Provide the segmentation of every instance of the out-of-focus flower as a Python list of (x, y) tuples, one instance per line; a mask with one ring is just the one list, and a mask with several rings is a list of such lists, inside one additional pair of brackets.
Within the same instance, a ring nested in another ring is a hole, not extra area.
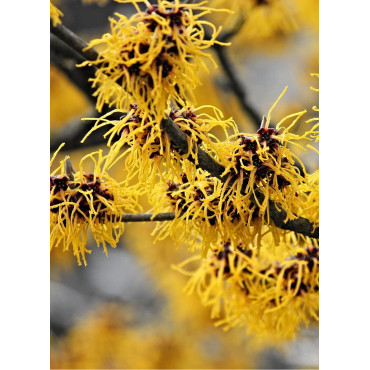
[(54, 27), (62, 23), (61, 19), (59, 18), (63, 16), (63, 13), (54, 5), (50, 2), (50, 17), (53, 23), (53, 25)]
[[(215, 64), (210, 54), (203, 52), (217, 42), (216, 38), (222, 28), (217, 29), (212, 23), (202, 20), (202, 16), (216, 10), (199, 4), (181, 4), (179, 0), (173, 2), (159, 0), (157, 5), (153, 5), (146, 1), (121, 1), (124, 3), (133, 3), (137, 8), (137, 13), (129, 18), (117, 13), (115, 18), (110, 19), (111, 32), (105, 34), (102, 38), (91, 41), (89, 47), (100, 46), (104, 47), (97, 60), (85, 62), (81, 65), (96, 65), (98, 69), (92, 85), (97, 88), (94, 95), (98, 97), (97, 108), (100, 112), (105, 103), (113, 105), (122, 110), (127, 110), (130, 104), (137, 103), (141, 109), (160, 118), (164, 117), (169, 97), (182, 106), (186, 105), (185, 99), (189, 98), (193, 100), (193, 89), (200, 83), (196, 71), (200, 69), (207, 70), (204, 59), (211, 60)], [(138, 8), (137, 2), (145, 2), (147, 9), (143, 12)], [(210, 38), (206, 38), (206, 28), (210, 29), (212, 33)]]
[(237, 44), (248, 43), (256, 44), (271, 38), (288, 34), (298, 29), (297, 16), (297, 6), (296, 1), (284, 0), (249, 0), (239, 1), (217, 0), (211, 0), (210, 5), (216, 7), (224, 7), (233, 11), (233, 15), (228, 17), (228, 21), (220, 17), (216, 18), (218, 15), (211, 15), (211, 19), (215, 16), (215, 23), (228, 24), (227, 30), (231, 29), (244, 18), (243, 24), (240, 30), (236, 35), (233, 41)]
[(81, 115), (86, 113), (89, 108), (89, 104), (88, 100), (84, 94), (70, 82), (64, 74), (60, 70), (53, 66), (50, 66), (50, 121), (52, 133), (72, 119), (77, 116), (81, 117)]
[[(134, 189), (125, 188), (109, 176), (105, 169), (106, 160), (101, 150), (87, 155), (80, 160), (79, 171), (75, 172), (67, 158), (61, 161), (59, 166), (50, 175), (50, 207), (51, 249), (61, 246), (65, 252), (71, 247), (79, 265), (82, 261), (86, 265), (85, 253), (92, 253), (86, 247), (88, 229), (90, 229), (98, 247), (101, 243), (107, 255), (107, 242), (114, 248), (125, 228), (120, 220), (120, 215), (125, 212), (135, 212), (139, 207), (136, 200), (137, 194)], [(94, 163), (94, 171), (88, 173), (84, 171), (85, 162), (89, 159)], [(55, 159), (54, 155), (51, 162)]]
[(203, 304), (211, 309), (211, 317), (217, 319), (217, 325), (222, 325), (226, 328), (237, 326), (247, 326), (247, 331), (263, 338), (271, 340), (292, 339), (302, 324), (309, 325), (310, 321), (318, 321), (319, 289), (319, 250), (317, 246), (294, 249), (294, 255), (287, 254), (293, 249), (289, 246), (285, 248), (263, 248), (257, 256), (256, 249), (247, 249), (227, 243), (218, 254), (210, 254), (208, 258), (201, 261), (199, 268), (190, 273), (183, 268), (190, 262), (194, 262), (194, 257), (175, 268), (191, 277), (186, 288), (189, 293), (197, 292)]
[(199, 325), (190, 330), (188, 324), (194, 322), (194, 317), (188, 316), (186, 320), (179, 320), (176, 315), (169, 315), (167, 310), (165, 316), (152, 321), (137, 316), (127, 304), (123, 307), (112, 303), (99, 306), (80, 319), (78, 323), (61, 339), (52, 336), (51, 347), (51, 368), (56, 369), (174, 369), (186, 368), (190, 369), (225, 368), (252, 368), (254, 352), (246, 344), (245, 336), (240, 333), (225, 333), (214, 328), (208, 318), (203, 321), (204, 330), (199, 331)]

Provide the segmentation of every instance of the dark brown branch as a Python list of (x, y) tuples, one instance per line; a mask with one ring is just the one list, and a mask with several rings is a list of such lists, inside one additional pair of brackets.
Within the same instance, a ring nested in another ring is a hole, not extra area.
[(155, 214), (157, 215), (153, 217), (153, 213), (149, 213), (147, 214), (143, 213), (139, 214), (123, 214), (121, 217), (119, 221), (122, 222), (135, 222), (166, 221), (171, 221), (175, 219), (175, 213), (173, 212), (170, 212), (166, 213), (161, 213)]
[(256, 128), (259, 128), (261, 116), (247, 100), (247, 95), (246, 91), (231, 62), (227, 55), (225, 48), (217, 44), (212, 46), (216, 53), (224, 72), (228, 79), (230, 83), (230, 87), (237, 99), (239, 104), (242, 109), (252, 120)]
[[(86, 96), (87, 96), (94, 109), (89, 114), (89, 116), (98, 118), (107, 113), (112, 109), (107, 105), (103, 105), (102, 113), (95, 112), (96, 97), (92, 96), (95, 91), (91, 86), (89, 79), (94, 77), (96, 68), (93, 66), (88, 67), (76, 68), (76, 64), (80, 64), (87, 59), (53, 35), (51, 35), (50, 41), (51, 51), (50, 56), (52, 65), (56, 67)], [(66, 143), (61, 151), (69, 151), (104, 144), (106, 141), (99, 130), (92, 133), (82, 145), (81, 140), (91, 129), (94, 125), (94, 121), (86, 121), (82, 124), (81, 120), (76, 120), (65, 126), (51, 138), (50, 152), (55, 152), (63, 141)], [(114, 114), (111, 119), (118, 119), (122, 114)]]
[(225, 31), (224, 31), (220, 34), (219, 41), (223, 42), (227, 42), (230, 40), (240, 31), (246, 20), (247, 19), (245, 15), (241, 15), (240, 17), (232, 29)]
[(97, 59), (99, 55), (94, 49), (90, 49), (83, 51), (89, 45), (75, 34), (70, 30), (62, 24), (60, 24), (54, 27), (51, 21), (50, 26), (51, 33), (63, 41), (74, 50), (78, 53), (85, 59), (93, 61)]
[[(181, 154), (187, 154), (188, 150), (187, 135), (168, 117), (162, 120), (161, 127), (166, 133), (170, 138), (173, 145), (179, 150)], [(221, 174), (225, 171), (224, 167), (215, 161), (209, 154), (205, 152), (202, 148), (198, 147), (198, 158), (199, 166), (204, 170), (208, 171), (211, 175), (221, 179)]]
[(89, 79), (94, 77), (95, 72), (93, 68), (86, 67), (82, 68), (76, 68), (76, 64), (82, 63), (85, 59), (53, 35), (50, 40), (50, 60), (52, 64), (62, 71), (69, 80), (88, 98), (91, 103), (95, 106), (96, 102), (96, 98), (92, 96), (95, 91), (91, 86)]
[(295, 231), (299, 233), (309, 237), (319, 239), (319, 228), (314, 229), (313, 224), (307, 219), (300, 217), (296, 219), (284, 222), (287, 216), (287, 212), (282, 209), (277, 209), (276, 204), (270, 200), (269, 203), (269, 213), (270, 217), (274, 222), (276, 227), (281, 229)]

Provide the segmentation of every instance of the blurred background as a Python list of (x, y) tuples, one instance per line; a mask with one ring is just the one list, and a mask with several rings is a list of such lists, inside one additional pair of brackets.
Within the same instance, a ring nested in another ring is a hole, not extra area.
[[(87, 266), (78, 266), (74, 256), (57, 248), (51, 251), (51, 368), (77, 369), (150, 368), (224, 368), (269, 369), (318, 368), (318, 327), (303, 329), (294, 341), (277, 344), (262, 342), (246, 334), (245, 328), (237, 328), (227, 331), (213, 325), (208, 308), (204, 308), (196, 296), (188, 296), (183, 293), (187, 278), (171, 268), (191, 255), (185, 248), (176, 248), (170, 239), (153, 244), (153, 223), (126, 224), (124, 234), (118, 247), (109, 249), (109, 257), (90, 240), (91, 255), (87, 255)], [(209, 65), (210, 74), (202, 73), (202, 84), (195, 92), (198, 105), (212, 104), (221, 109), (226, 117), (233, 116), (241, 131), (256, 132), (256, 118), (266, 114), (286, 85), (289, 89), (272, 114), (272, 122), (276, 123), (285, 115), (307, 109), (308, 113), (297, 130), (304, 130), (306, 120), (316, 115), (310, 108), (318, 104), (318, 94), (310, 90), (310, 86), (318, 87), (318, 79), (309, 75), (318, 72), (318, 39), (319, 9), (318, 0), (239, 0), (211, 0), (208, 5), (218, 8), (231, 8), (236, 14), (210, 16), (209, 20), (224, 27), (224, 31), (235, 29), (242, 14), (246, 19), (222, 55), (211, 51), (218, 66), (216, 70)], [(79, 142), (90, 126), (80, 118), (97, 116), (86, 80), (77, 81), (74, 74), (77, 57), (51, 36), (50, 92), (50, 130), (51, 154), (64, 140), (66, 144), (57, 160), (68, 154), (74, 163), (95, 148), (103, 148), (102, 131), (92, 135), (82, 146)], [(61, 0), (52, 2), (65, 14), (61, 21), (87, 42), (109, 31), (109, 17), (118, 12), (130, 17), (135, 8), (128, 4), (119, 4), (111, 0)], [(312, 152), (301, 153), (308, 169), (312, 171), (318, 168), (318, 156)], [(226, 58), (232, 74), (245, 92), (243, 99), (235, 93), (235, 85), (223, 66), (222, 58)], [(118, 179), (124, 176), (122, 170), (111, 175)]]

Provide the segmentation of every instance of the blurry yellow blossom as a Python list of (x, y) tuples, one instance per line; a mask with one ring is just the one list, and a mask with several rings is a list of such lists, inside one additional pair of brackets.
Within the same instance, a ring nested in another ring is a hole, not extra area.
[(53, 25), (54, 27), (63, 22), (60, 19), (61, 16), (63, 16), (63, 13), (54, 5), (50, 2), (50, 17), (53, 23)]
[(297, 20), (296, 1), (288, 0), (248, 0), (240, 1), (218, 0), (211, 0), (210, 5), (216, 7), (224, 7), (233, 11), (233, 15), (228, 17), (227, 23), (224, 18), (219, 17), (219, 22), (223, 24), (228, 24), (227, 31), (232, 29), (244, 18), (243, 24), (232, 43), (242, 44), (249, 43), (257, 44), (270, 38), (287, 34), (298, 28)]
[[(121, 187), (119, 183), (110, 177), (105, 169), (106, 161), (101, 150), (87, 155), (80, 160), (79, 169), (76, 173), (67, 158), (61, 161), (59, 166), (50, 175), (50, 216), (51, 238), (51, 249), (61, 245), (64, 251), (71, 247), (79, 265), (82, 260), (86, 266), (85, 253), (92, 253), (86, 247), (88, 229), (90, 229), (98, 247), (101, 243), (107, 255), (106, 242), (115, 247), (124, 229), (123, 223), (119, 221), (121, 213), (128, 212), (135, 212), (138, 207), (135, 190)], [(91, 160), (94, 164), (94, 170), (91, 174), (84, 172), (84, 168), (86, 160)], [(55, 159), (54, 155), (51, 162)]]
[[(174, 369), (187, 368), (191, 369), (210, 368), (248, 368), (252, 366), (251, 359), (251, 353), (238, 335), (239, 341), (228, 335), (229, 342), (222, 340), (222, 336), (217, 336), (217, 332), (213, 330), (211, 338), (210, 328), (201, 333), (197, 330), (189, 331), (184, 323), (173, 321), (172, 317), (166, 319), (165, 324), (158, 320), (153, 323), (132, 323), (135, 319), (134, 313), (130, 312), (130, 307), (123, 307), (113, 303), (99, 306), (80, 320), (70, 331), (66, 337), (59, 339), (52, 337), (51, 352), (51, 368), (56, 369)], [(236, 356), (234, 351), (236, 348), (242, 355)], [(216, 354), (213, 346), (218, 349)], [(207, 349), (207, 340), (210, 342)], [(244, 355), (249, 352), (249, 356)]]
[(295, 0), (297, 9), (297, 15), (299, 24), (305, 27), (309, 27), (312, 31), (313, 30), (317, 32), (319, 31), (319, 0)]
[(285, 248), (263, 248), (258, 255), (255, 249), (245, 249), (227, 242), (218, 254), (210, 253), (208, 258), (200, 261), (200, 267), (192, 272), (183, 268), (198, 257), (193, 257), (179, 265), (176, 269), (191, 277), (186, 288), (189, 294), (196, 292), (204, 305), (211, 308), (211, 317), (217, 320), (216, 325), (223, 325), (226, 329), (235, 326), (247, 326), (247, 332), (272, 341), (284, 339), (293, 339), (302, 324), (309, 325), (310, 321), (318, 321), (319, 289), (319, 250), (317, 246), (311, 246), (295, 249), (293, 255), (288, 254), (292, 253), (290, 245)]
[[(138, 12), (129, 18), (117, 13), (110, 20), (111, 33), (104, 34), (102, 38), (91, 41), (88, 47), (105, 46), (97, 60), (85, 62), (81, 65), (96, 65), (98, 69), (92, 85), (98, 89), (93, 96), (97, 96), (97, 108), (100, 112), (105, 103), (123, 110), (128, 109), (130, 104), (137, 103), (141, 109), (160, 118), (164, 117), (169, 97), (182, 106), (186, 104), (184, 100), (187, 96), (193, 101), (193, 89), (200, 83), (197, 74), (198, 69), (208, 70), (203, 59), (213, 60), (211, 55), (202, 51), (217, 43), (216, 38), (220, 31), (211, 23), (201, 19), (205, 15), (215, 10), (199, 4), (182, 4), (177, 0), (173, 3), (163, 0), (159, 0), (158, 5), (152, 5), (146, 0), (147, 9), (143, 13), (136, 4), (143, 1), (122, 1), (126, 3), (131, 2), (136, 6)], [(212, 31), (211, 39), (207, 39), (205, 33), (206, 27)]]
[(66, 123), (74, 117), (81, 115), (87, 111), (89, 107), (89, 102), (85, 95), (73, 85), (59, 69), (51, 65), (50, 68), (50, 118), (51, 130), (52, 132)]

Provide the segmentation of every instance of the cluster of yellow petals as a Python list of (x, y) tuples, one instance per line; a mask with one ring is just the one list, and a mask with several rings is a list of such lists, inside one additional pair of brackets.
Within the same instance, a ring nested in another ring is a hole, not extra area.
[[(144, 110), (149, 113), (162, 118), (170, 98), (182, 105), (186, 104), (185, 100), (187, 96), (194, 102), (192, 90), (200, 83), (197, 74), (198, 69), (208, 70), (204, 59), (210, 60), (216, 66), (210, 54), (203, 52), (217, 42), (216, 38), (220, 31), (211, 23), (201, 19), (205, 15), (215, 10), (204, 6), (204, 2), (199, 4), (181, 4), (179, 0), (174, 2), (159, 0), (157, 6), (146, 2), (147, 11), (140, 11), (136, 1), (120, 1), (126, 3), (134, 3), (138, 12), (129, 18), (121, 14), (116, 13), (114, 18), (110, 19), (110, 33), (104, 34), (102, 38), (90, 41), (89, 47), (98, 47), (102, 49), (97, 60), (85, 62), (81, 65), (94, 65), (98, 67), (95, 78), (92, 79), (97, 99), (97, 108), (100, 112), (104, 104), (108, 104), (122, 110), (127, 110), (131, 104), (136, 103)], [(211, 30), (211, 37), (207, 39), (206, 30)]]
[(54, 5), (50, 2), (50, 19), (52, 20), (53, 24), (54, 27), (62, 23), (61, 19), (59, 18), (63, 16), (63, 13)]
[(238, 133), (227, 136), (227, 141), (214, 141), (212, 148), (214, 156), (225, 168), (221, 180), (200, 169), (194, 170), (191, 164), (182, 164), (182, 171), (168, 177), (166, 182), (158, 184), (152, 191), (151, 200), (155, 212), (164, 212), (164, 204), (168, 203), (166, 211), (176, 212), (176, 220), (157, 225), (156, 232), (158, 240), (168, 236), (173, 237), (177, 242), (191, 240), (190, 249), (194, 250), (194, 245), (201, 234), (202, 246), (202, 255), (205, 256), (214, 243), (224, 243), (230, 240), (234, 243), (253, 244), (260, 248), (262, 238), (271, 233), (276, 245), (290, 232), (274, 227), (269, 214), (271, 202), (287, 212), (285, 221), (293, 220), (299, 217), (305, 217), (318, 226), (318, 203), (319, 197), (318, 172), (310, 175), (306, 173), (304, 165), (287, 145), (292, 144), (304, 149), (304, 143), (313, 141), (312, 133), (316, 132), (316, 124), (301, 135), (293, 134), (292, 131), (306, 111), (299, 112), (287, 116), (277, 124), (276, 129), (268, 128), (271, 112), (286, 90), (286, 88), (270, 110), (263, 127), (254, 134), (244, 134)]
[[(133, 189), (126, 188), (109, 176), (105, 169), (106, 159), (101, 150), (87, 155), (81, 159), (78, 172), (68, 170), (68, 157), (61, 161), (59, 166), (51, 173), (50, 182), (50, 209), (51, 249), (60, 246), (66, 251), (72, 249), (79, 265), (82, 261), (86, 265), (86, 253), (92, 253), (86, 247), (88, 230), (90, 230), (98, 246), (102, 244), (107, 255), (107, 243), (115, 248), (124, 230), (124, 224), (120, 221), (120, 217), (123, 213), (134, 212), (140, 209)], [(92, 172), (84, 170), (88, 159), (93, 163), (94, 167)], [(52, 164), (57, 153), (52, 157)]]
[[(227, 327), (247, 325), (248, 331), (275, 338), (292, 338), (300, 325), (318, 319), (318, 248), (314, 241), (275, 227), (270, 217), (271, 202), (286, 212), (286, 221), (305, 216), (318, 228), (319, 172), (308, 174), (303, 163), (289, 146), (315, 149), (309, 142), (318, 142), (318, 118), (309, 119), (310, 128), (302, 135), (292, 133), (306, 110), (285, 116), (274, 128), (269, 128), (271, 112), (286, 91), (282, 93), (263, 120), (260, 129), (254, 133), (240, 133), (231, 117), (225, 120), (220, 110), (211, 106), (194, 107), (193, 89), (200, 83), (197, 74), (198, 69), (207, 70), (205, 60), (215, 61), (204, 50), (214, 45), (221, 30), (202, 18), (216, 10), (205, 6), (207, 2), (192, 4), (159, 0), (156, 6), (145, 0), (117, 0), (135, 5), (137, 13), (129, 18), (117, 13), (110, 21), (110, 32), (91, 42), (88, 47), (103, 47), (97, 60), (84, 62), (80, 66), (97, 66), (97, 71), (92, 81), (99, 111), (107, 104), (116, 108), (98, 119), (83, 141), (94, 131), (109, 126), (105, 134), (109, 151), (104, 157), (101, 150), (82, 157), (77, 171), (72, 170), (67, 158), (61, 161), (50, 177), (51, 248), (62, 246), (64, 250), (72, 250), (79, 264), (86, 262), (88, 230), (107, 255), (107, 243), (115, 248), (124, 228), (119, 216), (125, 213), (135, 213), (141, 209), (138, 200), (140, 195), (146, 194), (155, 214), (166, 211), (175, 212), (175, 220), (157, 225), (155, 232), (158, 240), (170, 236), (178, 242), (185, 242), (193, 251), (201, 249), (201, 254), (179, 265), (177, 269), (191, 277), (186, 290), (198, 293), (204, 305), (211, 307), (211, 316), (218, 319), (218, 324)], [(253, 35), (253, 24), (260, 24), (257, 33), (265, 38), (271, 31), (265, 20), (272, 17), (282, 30), (288, 30), (294, 23), (286, 13), (281, 0), (249, 1), (237, 3), (246, 13), (249, 32)], [(187, 136), (188, 151), (185, 155), (175, 147), (161, 126), (167, 118)], [(199, 147), (206, 152), (225, 169), (220, 179), (197, 167)], [(118, 182), (107, 173), (120, 160), (127, 175), (124, 181)], [(60, 23), (61, 12), (51, 4), (51, 16), (54, 26)], [(200, 267), (190, 272), (183, 267), (200, 259)], [(86, 161), (93, 163), (93, 171), (86, 170)], [(223, 1), (214, 0), (211, 4), (218, 7)], [(145, 11), (139, 10), (141, 2), (148, 7)], [(221, 132), (225, 139), (218, 139)]]
[[(179, 154), (178, 150), (172, 146), (168, 136), (161, 127), (161, 120), (150, 115), (136, 104), (132, 104), (129, 111), (114, 110), (96, 120), (94, 126), (85, 137), (82, 142), (93, 132), (105, 126), (112, 126), (103, 136), (108, 139), (107, 144), (110, 149), (109, 153), (110, 163), (106, 169), (109, 169), (124, 157), (124, 167), (127, 172), (126, 184), (129, 184), (131, 179), (141, 182), (143, 190), (147, 183), (151, 188), (158, 180), (158, 175), (165, 181), (169, 173), (178, 174), (182, 171), (184, 163), (190, 158), (197, 161), (197, 153), (199, 145), (210, 152), (219, 141), (215, 133), (223, 133), (226, 138), (230, 132), (236, 132), (236, 124), (231, 118), (224, 119), (222, 112), (213, 106), (203, 106), (199, 107), (187, 106), (180, 109), (174, 107), (166, 109), (165, 114), (186, 134), (188, 146), (188, 154)], [(112, 113), (121, 117), (117, 120), (111, 120)]]
[(174, 267), (184, 274), (190, 276), (186, 289), (189, 294), (197, 293), (204, 305), (211, 308), (211, 318), (217, 319), (216, 325), (221, 325), (226, 329), (237, 326), (246, 326), (248, 333), (252, 333), (261, 338), (265, 337), (271, 340), (293, 339), (302, 324), (308, 326), (310, 322), (318, 321), (319, 295), (319, 248), (314, 245), (304, 248), (293, 248), (289, 245), (273, 249), (267, 245), (257, 254), (255, 248), (245, 249), (240, 245), (227, 243), (218, 254), (210, 253), (207, 259), (203, 259), (198, 263), (199, 267), (194, 270), (193, 264), (200, 259), (197, 255)]

